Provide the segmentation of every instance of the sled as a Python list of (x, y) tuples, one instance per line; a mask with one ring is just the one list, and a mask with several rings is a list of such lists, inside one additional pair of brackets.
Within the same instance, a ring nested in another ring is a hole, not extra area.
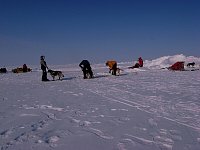
[[(11, 72), (16, 73), (26, 73), (22, 70), (24, 69), (19, 67), (11, 70), (13, 71)], [(32, 70), (33, 69), (27, 68), (27, 72), (31, 72)]]
[(0, 68), (0, 73), (6, 73), (7, 71), (7, 69), (5, 68)]

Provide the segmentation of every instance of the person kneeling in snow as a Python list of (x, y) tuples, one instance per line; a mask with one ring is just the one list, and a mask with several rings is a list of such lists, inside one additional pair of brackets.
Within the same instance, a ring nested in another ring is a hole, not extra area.
[[(92, 69), (88, 60), (84, 60), (79, 64), (79, 68), (80, 66), (83, 72), (83, 74), (84, 78), (83, 76), (84, 79), (91, 78), (93, 78), (93, 74)], [(88, 76), (89, 74), (89, 77)]]

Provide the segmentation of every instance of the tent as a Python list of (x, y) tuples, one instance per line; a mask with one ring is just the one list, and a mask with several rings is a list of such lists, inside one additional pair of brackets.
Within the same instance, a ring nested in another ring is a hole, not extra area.
[(184, 62), (182, 61), (178, 61), (180, 62), (177, 62), (168, 68), (169, 70), (180, 71), (184, 71), (185, 70), (184, 67)]

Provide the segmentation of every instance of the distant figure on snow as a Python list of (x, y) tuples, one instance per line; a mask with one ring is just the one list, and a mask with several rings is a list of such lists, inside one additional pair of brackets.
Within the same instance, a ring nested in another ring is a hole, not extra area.
[(189, 63), (188, 62), (187, 67), (194, 67), (195, 63), (196, 62), (191, 62), (193, 63)]
[(143, 67), (143, 60), (140, 56), (138, 59), (139, 67)]
[(109, 73), (113, 74), (111, 75), (116, 75), (117, 67), (117, 62), (114, 60), (110, 60), (106, 62), (106, 66), (110, 67), (109, 68)]
[(5, 68), (0, 68), (0, 73), (6, 73), (7, 71), (7, 69)]
[(143, 60), (140, 56), (138, 59), (138, 62), (133, 66), (127, 68), (131, 69), (138, 68), (140, 67), (143, 67)]
[(42, 81), (49, 81), (49, 79), (47, 79), (47, 70), (45, 69), (48, 69), (46, 62), (44, 59), (45, 59), (45, 56), (41, 56), (40, 58), (40, 62), (42, 71)]
[(23, 68), (23, 72), (28, 72), (28, 68), (26, 64), (24, 64), (22, 70)]
[(82, 78), (86, 79), (89, 78), (93, 78), (93, 74), (92, 69), (88, 60), (82, 60), (82, 61), (79, 65), (79, 66), (82, 70), (83, 71), (83, 75), (84, 77)]

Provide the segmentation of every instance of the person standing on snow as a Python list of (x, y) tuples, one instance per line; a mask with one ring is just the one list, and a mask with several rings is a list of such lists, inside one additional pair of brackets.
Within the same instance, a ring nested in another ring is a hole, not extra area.
[(24, 64), (23, 67), (23, 72), (28, 72), (28, 68), (26, 64)]
[(82, 60), (82, 61), (79, 65), (79, 66), (82, 70), (83, 71), (83, 75), (84, 77), (82, 78), (86, 79), (87, 77), (88, 72), (90, 76), (90, 78), (93, 78), (93, 74), (90, 64), (88, 60)]
[(49, 68), (48, 67), (45, 60), (44, 61), (45, 57), (46, 56), (42, 56), (40, 57), (40, 61), (42, 72), (42, 81), (49, 81), (49, 79), (47, 79), (47, 70), (45, 70)]

